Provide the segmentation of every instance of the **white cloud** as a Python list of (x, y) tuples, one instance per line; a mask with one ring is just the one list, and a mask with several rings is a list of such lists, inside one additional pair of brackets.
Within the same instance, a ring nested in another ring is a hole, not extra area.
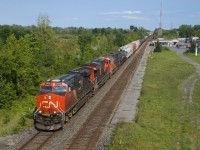
[(75, 21), (78, 20), (80, 19), (75, 17), (71, 19)]
[(139, 11), (116, 11), (114, 12), (108, 12), (98, 13), (101, 15), (119, 15), (132, 14), (140, 14), (143, 12)]
[(127, 15), (125, 16), (121, 16), (124, 18), (130, 20), (144, 20), (144, 18), (136, 16)]
[(141, 14), (143, 12), (139, 11), (122, 11), (122, 14)]
[(143, 13), (140, 11), (114, 11), (112, 12), (108, 12), (98, 13), (101, 15), (113, 16), (120, 17), (126, 19), (131, 20), (135, 19), (133, 20), (140, 20), (144, 19), (138, 16), (139, 15)]

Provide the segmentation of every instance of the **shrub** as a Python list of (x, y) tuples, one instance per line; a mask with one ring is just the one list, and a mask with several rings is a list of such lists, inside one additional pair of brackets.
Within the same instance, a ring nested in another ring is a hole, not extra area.
[(196, 44), (194, 40), (191, 44), (191, 48), (190, 46), (189, 51), (191, 53), (195, 53), (195, 50)]
[(156, 49), (155, 47), (154, 52), (161, 52), (162, 51), (162, 47), (159, 42), (159, 40), (157, 40)]
[(6, 114), (4, 117), (3, 122), (3, 124), (6, 124), (10, 122), (10, 116)]
[(19, 121), (19, 125), (24, 126), (26, 125), (26, 117), (23, 115), (22, 115)]

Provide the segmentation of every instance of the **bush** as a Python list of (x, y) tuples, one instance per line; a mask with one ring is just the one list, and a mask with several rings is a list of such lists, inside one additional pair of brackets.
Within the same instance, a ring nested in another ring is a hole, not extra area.
[(159, 40), (157, 40), (156, 49), (155, 47), (154, 52), (161, 52), (162, 51), (162, 47), (159, 42)]
[(191, 44), (191, 48), (190, 46), (189, 51), (191, 53), (195, 53), (196, 42), (195, 44), (194, 40)]
[(24, 115), (22, 115), (19, 121), (19, 125), (24, 126), (26, 125), (26, 119)]
[(4, 117), (3, 122), (3, 124), (6, 124), (10, 122), (10, 116), (6, 114)]

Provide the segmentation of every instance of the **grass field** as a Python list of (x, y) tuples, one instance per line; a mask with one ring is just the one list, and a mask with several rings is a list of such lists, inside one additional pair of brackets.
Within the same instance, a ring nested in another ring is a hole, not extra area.
[[(184, 62), (181, 58), (177, 57), (175, 52), (167, 51), (164, 50), (160, 53), (153, 53), (153, 55), (149, 57), (147, 68), (144, 80), (143, 87), (139, 101), (138, 108), (138, 113), (135, 120), (135, 123), (119, 123), (116, 128), (115, 132), (112, 139), (112, 143), (109, 147), (110, 150), (161, 150), (184, 149), (191, 149), (191, 145), (195, 148), (200, 147), (200, 142), (197, 140), (200, 139), (200, 121), (196, 120), (196, 122), (191, 124), (187, 122), (190, 116), (188, 113), (191, 107), (187, 107), (187, 103), (182, 103), (181, 93), (180, 89), (183, 83), (191, 74), (195, 72), (194, 67)], [(200, 116), (199, 94), (200, 83), (198, 82), (195, 89), (195, 102), (193, 107), (197, 118)], [(194, 134), (195, 139), (188, 140), (188, 134)], [(191, 140), (196, 140), (196, 142), (192, 142), (194, 144), (191, 144)], [(192, 133), (190, 128), (193, 128)]]

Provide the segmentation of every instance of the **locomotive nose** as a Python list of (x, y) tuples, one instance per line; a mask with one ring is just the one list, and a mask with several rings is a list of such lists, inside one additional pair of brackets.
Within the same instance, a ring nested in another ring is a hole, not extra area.
[(47, 94), (49, 95), (45, 95), (43, 99), (46, 100), (51, 100), (52, 98), (52, 94)]

